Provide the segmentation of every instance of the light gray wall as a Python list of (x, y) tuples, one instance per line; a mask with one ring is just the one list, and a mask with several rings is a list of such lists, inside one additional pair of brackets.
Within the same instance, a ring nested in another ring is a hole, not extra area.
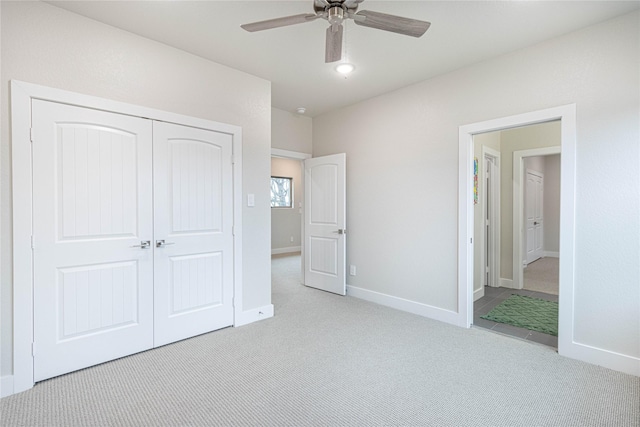
[(574, 103), (577, 111), (575, 254), (574, 319), (573, 341), (600, 349), (634, 357), (640, 357), (640, 270), (637, 263), (640, 258), (640, 188), (639, 177), (640, 78), (639, 12), (633, 13), (468, 67), (314, 118), (313, 155), (347, 152), (347, 220), (349, 227), (347, 262), (358, 266), (358, 276), (348, 276), (350, 285), (457, 312), (458, 126)]
[(271, 208), (271, 250), (277, 249), (288, 248), (301, 246), (301, 221), (300, 204), (303, 200), (303, 187), (301, 177), (301, 162), (297, 160), (273, 157), (271, 161), (271, 175), (276, 176), (292, 178), (294, 193), (293, 208)]
[(546, 147), (561, 146), (561, 139), (560, 122), (557, 121), (501, 131), (501, 156), (502, 160), (501, 179), (501, 274), (502, 279), (513, 279), (513, 159), (513, 152), (518, 151)]
[(539, 172), (544, 176), (545, 160), (545, 156), (535, 156), (533, 157), (528, 157), (523, 159), (524, 166), (525, 170), (528, 169)]
[[(270, 203), (269, 198), (271, 111), (270, 83), (264, 80), (74, 14), (41, 2), (1, 2), (1, 87), (7, 89), (9, 80), (14, 79), (241, 126), (243, 131), (243, 194), (255, 193), (257, 206), (243, 209), (243, 306), (245, 310), (271, 304), (270, 269)], [(1, 101), (1, 219), (0, 226), (2, 319), (1, 332), (2, 375), (12, 374), (12, 206), (9, 125), (9, 92), (3, 89)]]
[(276, 148), (285, 150), (312, 154), (312, 119), (308, 117), (299, 115), (275, 108), (272, 108), (272, 148)]

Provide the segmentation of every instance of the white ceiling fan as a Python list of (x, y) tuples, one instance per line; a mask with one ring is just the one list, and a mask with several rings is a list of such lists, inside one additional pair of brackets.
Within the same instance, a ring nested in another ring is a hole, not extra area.
[(363, 10), (358, 12), (358, 5), (365, 0), (313, 0), (314, 14), (301, 14), (262, 21), (241, 25), (244, 30), (252, 32), (310, 22), (320, 18), (327, 20), (330, 24), (326, 31), (326, 39), (325, 62), (329, 63), (341, 60), (342, 54), (343, 20), (352, 18), (357, 25), (393, 32), (414, 37), (421, 37), (430, 26), (429, 22), (376, 12)]

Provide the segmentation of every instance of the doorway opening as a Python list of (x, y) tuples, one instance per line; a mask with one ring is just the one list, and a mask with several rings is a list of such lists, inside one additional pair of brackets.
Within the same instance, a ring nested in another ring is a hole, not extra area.
[[(288, 281), (297, 280), (299, 284), (304, 284), (304, 188), (304, 160), (311, 158), (311, 154), (278, 149), (271, 149), (271, 176), (286, 177), (291, 178), (292, 206), (283, 208), (275, 207), (271, 208), (271, 243), (272, 265), (272, 282), (277, 282), (286, 277)], [(272, 293), (277, 291), (272, 286)], [(275, 279), (275, 275), (282, 276)], [(293, 280), (292, 275), (298, 278)]]
[[(460, 326), (470, 327), (474, 322), (474, 236), (474, 137), (490, 132), (515, 130), (526, 126), (558, 122), (560, 130), (560, 146), (562, 150), (561, 165), (559, 233), (559, 256), (562, 261), (559, 265), (558, 316), (558, 353), (570, 357), (580, 351), (573, 338), (574, 260), (575, 239), (574, 234), (575, 200), (576, 124), (576, 106), (572, 104), (461, 126), (459, 130), (459, 221), (458, 283), (459, 287), (458, 308)], [(501, 250), (500, 285), (509, 285), (517, 291), (521, 290), (513, 282), (519, 280), (519, 286), (523, 283), (518, 272), (522, 268), (516, 263), (522, 260), (522, 239), (514, 244), (513, 235), (520, 236), (523, 231), (522, 226), (525, 220), (513, 212), (518, 204), (511, 203), (506, 206), (513, 206), (511, 213), (512, 227), (505, 227), (505, 200), (501, 199), (501, 231), (509, 230), (512, 236), (502, 233), (500, 238)], [(501, 155), (501, 167), (503, 177), (506, 170), (513, 170), (517, 177), (524, 170), (517, 154), (512, 153), (508, 156)], [(522, 193), (500, 192), (512, 200), (518, 201)], [(555, 147), (556, 153), (538, 153), (521, 156), (522, 158), (538, 155), (556, 154), (560, 151)], [(523, 151), (525, 147), (514, 147), (513, 151)], [(513, 185), (519, 188), (522, 184), (517, 180)], [(510, 271), (512, 277), (506, 276)]]
[[(478, 204), (474, 206), (475, 263), (474, 270), (474, 325), (519, 338), (557, 348), (557, 310), (559, 283), (558, 277), (560, 198), (560, 121), (549, 122), (474, 135), (474, 154), (480, 155), (476, 188)], [(538, 322), (528, 323), (527, 314), (529, 303), (538, 304), (539, 300), (554, 304), (541, 304), (531, 313)], [(505, 317), (501, 310), (508, 310), (509, 316)]]

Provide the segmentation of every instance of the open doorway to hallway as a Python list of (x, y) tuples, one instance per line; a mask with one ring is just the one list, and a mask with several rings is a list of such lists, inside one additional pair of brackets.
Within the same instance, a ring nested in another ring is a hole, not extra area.
[(474, 135), (474, 155), (476, 163), (475, 190), (477, 202), (474, 206), (474, 308), (473, 325), (497, 332), (557, 348), (558, 344), (559, 247), (560, 223), (560, 153), (561, 137), (559, 121), (555, 121), (482, 134)]
[(303, 248), (303, 213), (304, 189), (303, 158), (311, 156), (277, 150), (279, 155), (272, 155), (271, 162), (271, 181), (270, 185), (271, 209), (271, 243), (272, 265), (272, 296), (278, 293), (275, 284), (284, 281), (290, 284), (294, 282), (301, 285), (304, 281), (303, 276), (302, 254)]

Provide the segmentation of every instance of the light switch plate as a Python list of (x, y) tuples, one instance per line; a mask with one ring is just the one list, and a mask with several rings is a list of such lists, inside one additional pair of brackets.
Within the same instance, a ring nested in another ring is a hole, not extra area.
[(250, 207), (254, 207), (255, 205), (255, 195), (253, 194), (248, 194), (247, 197), (247, 206)]

